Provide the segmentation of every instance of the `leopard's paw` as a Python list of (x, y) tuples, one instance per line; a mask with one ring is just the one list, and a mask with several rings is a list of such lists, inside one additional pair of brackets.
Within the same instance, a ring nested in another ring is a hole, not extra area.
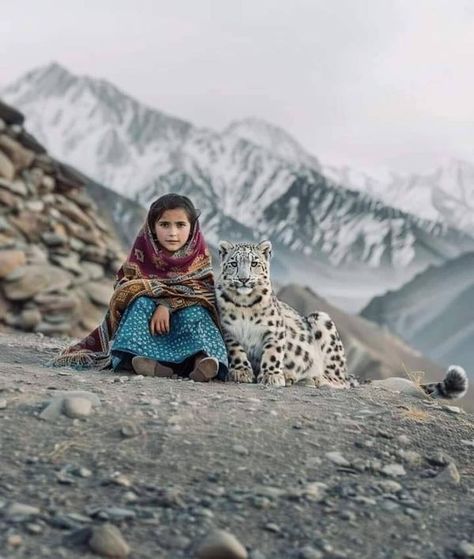
[(227, 380), (232, 382), (243, 383), (254, 383), (254, 374), (251, 368), (231, 368), (229, 371)]
[(272, 386), (283, 387), (286, 385), (284, 373), (272, 373), (266, 372), (264, 373), (260, 373), (257, 378), (257, 383), (263, 384), (268, 386)]

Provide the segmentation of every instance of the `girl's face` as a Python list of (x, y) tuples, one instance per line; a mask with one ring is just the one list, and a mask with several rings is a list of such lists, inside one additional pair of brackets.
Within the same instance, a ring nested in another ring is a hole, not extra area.
[(191, 224), (185, 210), (177, 207), (176, 209), (166, 210), (155, 223), (155, 232), (157, 239), (161, 246), (171, 253), (178, 251), (185, 245), (189, 237), (191, 230)]

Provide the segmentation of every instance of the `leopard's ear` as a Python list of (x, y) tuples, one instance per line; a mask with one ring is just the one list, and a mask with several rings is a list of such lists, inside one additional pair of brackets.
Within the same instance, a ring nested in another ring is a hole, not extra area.
[(222, 261), (225, 258), (234, 245), (227, 241), (223, 240), (219, 242), (219, 253)]
[(258, 247), (267, 260), (271, 259), (272, 253), (272, 243), (268, 240), (264, 240), (258, 244)]

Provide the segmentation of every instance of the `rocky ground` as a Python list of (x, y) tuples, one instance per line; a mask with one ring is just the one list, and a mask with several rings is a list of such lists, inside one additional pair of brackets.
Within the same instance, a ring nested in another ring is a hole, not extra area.
[[(376, 558), (399, 559), (474, 557), (474, 416), (456, 407), (387, 392), (368, 386), (346, 391), (319, 390), (304, 386), (281, 389), (218, 383), (199, 384), (184, 380), (154, 379), (99, 372), (77, 373), (67, 369), (50, 369), (43, 366), (63, 341), (34, 335), (0, 334), (0, 558), (67, 558), (107, 556), (142, 558), (246, 558), (255, 559)], [(227, 551), (216, 555), (201, 542), (216, 529), (227, 530)]]

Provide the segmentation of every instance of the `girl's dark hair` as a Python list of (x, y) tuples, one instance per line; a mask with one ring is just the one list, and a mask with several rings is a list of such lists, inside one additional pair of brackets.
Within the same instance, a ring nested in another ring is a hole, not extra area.
[(175, 209), (183, 209), (186, 213), (191, 224), (191, 233), (194, 229), (194, 226), (200, 215), (200, 211), (196, 209), (191, 201), (188, 197), (172, 193), (162, 196), (152, 203), (148, 215), (148, 224), (151, 230), (154, 231), (154, 224), (158, 221), (165, 211)]

